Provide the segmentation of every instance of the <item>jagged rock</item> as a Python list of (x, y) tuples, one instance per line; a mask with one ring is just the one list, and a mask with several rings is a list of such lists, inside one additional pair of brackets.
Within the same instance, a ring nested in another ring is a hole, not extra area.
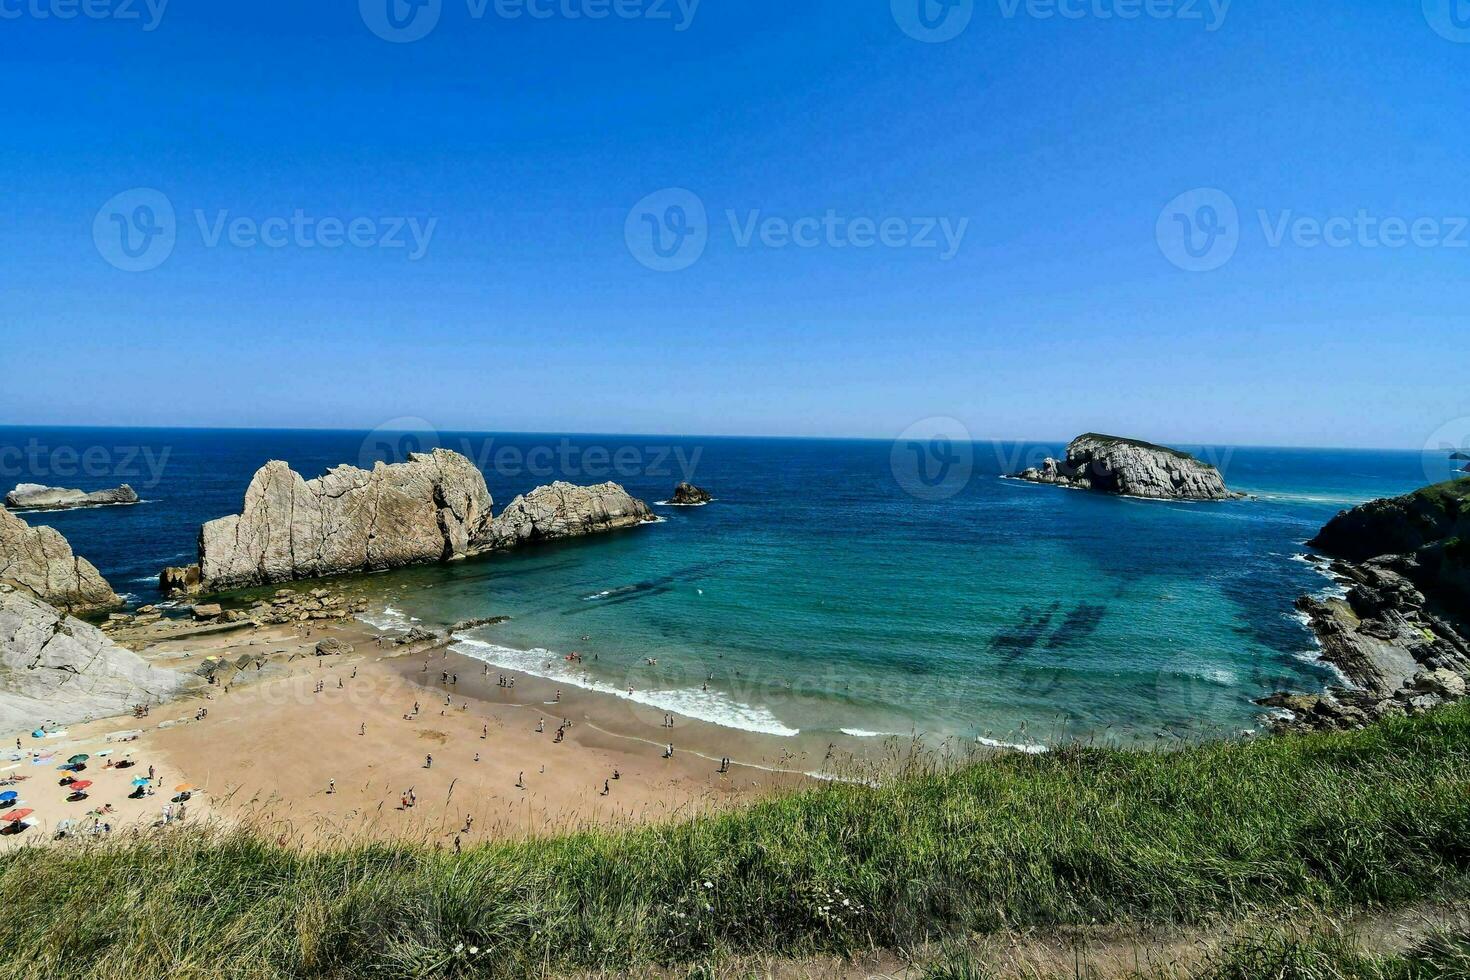
[(197, 620), (205, 620), (217, 618), (223, 614), (223, 609), (219, 604), (211, 603), (193, 605), (191, 610), (193, 617)]
[(1075, 439), (1068, 445), (1064, 462), (1048, 458), (1040, 468), (1031, 468), (1012, 476), (1017, 479), (1133, 497), (1180, 500), (1228, 500), (1244, 496), (1228, 490), (1217, 469), (1185, 453), (1136, 440), (1096, 434), (1086, 434)]
[[(1348, 589), (1346, 599), (1299, 598), (1297, 608), (1304, 612), (1322, 647), (1322, 659), (1341, 670), (1354, 688), (1330, 688), (1323, 701), (1351, 702), (1367, 720), (1423, 712), (1466, 697), (1470, 668), (1470, 645), (1464, 620), (1465, 598), (1470, 595), (1470, 556), (1461, 535), (1470, 530), (1470, 481), (1450, 481), (1397, 498), (1377, 500), (1335, 516), (1309, 544), (1337, 558), (1328, 566), (1333, 577)], [(1359, 723), (1359, 719), (1343, 714), (1298, 713), (1281, 727), (1340, 727)]]
[(140, 498), (128, 484), (115, 488), (88, 493), (80, 490), (49, 487), (36, 484), (20, 484), (5, 497), (5, 506), (15, 510), (40, 509), (63, 509), (136, 504)]
[(492, 501), (482, 476), (467, 458), (444, 449), (428, 454), (413, 454), (405, 464), (377, 464), (371, 472), (339, 465), (323, 476), (308, 482), (280, 461), (270, 462), (253, 476), (241, 514), (209, 522), (200, 533), (200, 563), (203, 588), (215, 591), (358, 571), (377, 570), (462, 557), (472, 553), (472, 540), (489, 533)]
[(317, 642), (314, 653), (319, 657), (325, 656), (344, 655), (353, 652), (353, 646), (335, 637), (329, 637)]
[(452, 634), (486, 626), (497, 625), (510, 620), (510, 616), (494, 616), (460, 621), (452, 625), (448, 631)]
[(697, 506), (709, 503), (713, 498), (709, 492), (686, 482), (682, 482), (676, 487), (670, 503), (679, 506)]
[(489, 550), (502, 550), (533, 542), (571, 538), (636, 526), (656, 519), (647, 505), (633, 497), (621, 486), (613, 482), (591, 487), (580, 487), (564, 482), (558, 482), (515, 498), (493, 522), (487, 545)]
[(93, 565), (74, 554), (66, 538), (49, 526), (32, 527), (0, 506), (0, 582), (10, 584), (57, 608), (74, 613), (106, 610), (121, 605), (121, 600)]
[(404, 635), (394, 640), (395, 645), (401, 646), (427, 642), (437, 641), (441, 639), (439, 635), (421, 627), (414, 626)]
[(202, 584), (199, 564), (180, 567), (166, 567), (160, 575), (160, 589), (166, 595), (189, 595), (201, 592)]
[(181, 675), (149, 666), (136, 654), (112, 643), (100, 630), (72, 617), (20, 590), (0, 584), (0, 727), (7, 731), (32, 729), (46, 721), (69, 723), (123, 713), (136, 704), (158, 703), (178, 693), (187, 682)]

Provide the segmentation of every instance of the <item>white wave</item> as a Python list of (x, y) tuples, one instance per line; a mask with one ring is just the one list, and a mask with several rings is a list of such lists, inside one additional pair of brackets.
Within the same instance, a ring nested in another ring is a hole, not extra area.
[(390, 631), (407, 632), (409, 622), (418, 622), (416, 618), (408, 617), (405, 613), (390, 606), (385, 606), (379, 613), (359, 613), (355, 618), (383, 631)]
[(1049, 750), (1043, 745), (1018, 743), (1009, 743), (980, 736), (976, 736), (976, 743), (995, 748), (1013, 750), (1028, 754), (1044, 754)]
[[(706, 506), (712, 501), (693, 503), (677, 503), (667, 500), (654, 502), (656, 506), (673, 507), (701, 507)], [(658, 518), (659, 521), (665, 520), (662, 518)]]
[(872, 731), (862, 729), (848, 728), (840, 728), (841, 733), (852, 737), (865, 738), (905, 737), (899, 733)]
[(613, 696), (652, 708), (734, 729), (786, 737), (798, 735), (800, 731), (786, 726), (767, 709), (742, 703), (718, 692), (690, 689), (628, 691), (596, 678), (566, 663), (563, 657), (546, 649), (519, 650), (475, 639), (464, 634), (455, 634), (453, 651), (491, 665)]

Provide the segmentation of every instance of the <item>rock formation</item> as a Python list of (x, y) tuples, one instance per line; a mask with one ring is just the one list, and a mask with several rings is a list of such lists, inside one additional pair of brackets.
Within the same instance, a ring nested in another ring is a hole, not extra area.
[(1096, 434), (1086, 434), (1075, 439), (1068, 445), (1065, 460), (1046, 459), (1042, 467), (1029, 469), (1013, 475), (1014, 479), (1141, 498), (1177, 500), (1226, 500), (1242, 497), (1227, 488), (1218, 470), (1185, 453), (1135, 440)]
[(624, 488), (613, 482), (591, 487), (580, 487), (564, 482), (558, 482), (515, 498), (493, 522), (485, 550), (502, 550), (529, 543), (577, 537), (637, 526), (656, 519), (646, 503), (632, 497)]
[(1297, 603), (1322, 645), (1322, 660), (1340, 669), (1352, 686), (1330, 688), (1322, 694), (1276, 694), (1260, 703), (1289, 711), (1280, 728), (1336, 728), (1360, 725), (1386, 716), (1417, 713), (1464, 697), (1470, 674), (1470, 634), (1464, 617), (1470, 602), (1470, 480), (1458, 480), (1425, 488), (1402, 497), (1374, 501), (1339, 514), (1308, 544), (1337, 559), (1326, 566), (1334, 579), (1347, 589), (1346, 599), (1302, 597)]
[(378, 464), (371, 472), (344, 465), (321, 477), (307, 482), (282, 462), (271, 462), (256, 473), (248, 489), (242, 514), (208, 522), (200, 532), (200, 566), (165, 570), (160, 582), (167, 592), (213, 592), (353, 572), (372, 571), (462, 558), (530, 543), (611, 531), (655, 519), (647, 506), (614, 483), (585, 489), (561, 482), (516, 498), (498, 518), (492, 518), (492, 500), (482, 475), (466, 457), (440, 448), (431, 454), (414, 454), (403, 464)]
[(38, 509), (64, 509), (135, 504), (139, 502), (139, 497), (129, 485), (124, 484), (117, 488), (86, 493), (80, 490), (48, 487), (36, 484), (20, 484), (5, 497), (5, 506), (13, 510)]
[(19, 589), (0, 584), (0, 727), (8, 731), (33, 729), (48, 721), (64, 724), (125, 713), (134, 705), (158, 703), (176, 694), (187, 683), (181, 675), (149, 666), (136, 654), (113, 643), (102, 631), (65, 614)]
[(74, 555), (66, 538), (49, 526), (32, 527), (0, 506), (0, 583), (9, 584), (45, 602), (64, 610), (75, 613), (99, 611), (121, 605), (121, 601), (95, 567), (84, 559)]
[(709, 503), (713, 498), (709, 492), (686, 482), (681, 482), (676, 488), (670, 501), (671, 505), (684, 506), (697, 506)]
[(256, 473), (247, 491), (242, 514), (205, 523), (200, 536), (200, 580), (204, 591), (217, 591), (357, 571), (370, 571), (463, 557), (474, 552), (473, 542), (489, 533), (492, 500), (482, 476), (467, 458), (444, 449), (428, 454), (413, 454), (405, 464), (377, 464), (371, 472), (346, 465), (308, 482), (279, 460), (268, 463)]

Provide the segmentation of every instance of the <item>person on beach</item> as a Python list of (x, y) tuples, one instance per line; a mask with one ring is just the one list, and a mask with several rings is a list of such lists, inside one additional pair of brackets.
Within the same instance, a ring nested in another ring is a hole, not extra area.
[(610, 784), (608, 780), (605, 780), (603, 789), (601, 795), (605, 797), (610, 794)]
[(479, 763), (481, 760), (480, 753), (476, 751), (474, 758), (474, 763)]
[(359, 729), (359, 735), (364, 737), (365, 733), (365, 722), (361, 722)]
[(540, 718), (536, 727), (536, 733), (544, 733), (544, 718)]
[(674, 753), (674, 748), (672, 743), (668, 743), (663, 757), (665, 759), (673, 758)]
[(426, 757), (425, 769), (431, 769), (433, 762), (432, 754), (427, 754)]
[(335, 795), (335, 779), (330, 779), (327, 791), (327, 795)]
[(516, 787), (521, 789), (525, 789), (524, 779), (523, 778), (524, 774), (523, 771), (518, 773), (518, 777)]

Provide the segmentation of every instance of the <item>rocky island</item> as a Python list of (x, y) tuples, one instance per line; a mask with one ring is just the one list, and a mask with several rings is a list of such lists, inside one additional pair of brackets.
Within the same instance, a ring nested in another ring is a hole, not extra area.
[(1320, 694), (1275, 694), (1259, 702), (1290, 713), (1277, 727), (1314, 729), (1356, 727), (1384, 717), (1418, 713), (1465, 697), (1470, 676), (1470, 632), (1464, 618), (1470, 607), (1470, 480), (1460, 479), (1424, 488), (1398, 498), (1377, 500), (1338, 514), (1308, 544), (1334, 560), (1320, 559), (1329, 575), (1347, 591), (1344, 598), (1303, 597), (1296, 602), (1322, 645), (1321, 659), (1341, 671), (1351, 686), (1335, 686)]
[(712, 496), (707, 490), (682, 481), (676, 488), (672, 497), (669, 502), (672, 506), (701, 506), (712, 501)]
[(54, 510), (137, 504), (141, 500), (131, 486), (124, 484), (116, 488), (97, 491), (89, 493), (75, 489), (49, 487), (37, 484), (20, 484), (5, 497), (5, 506), (13, 510), (28, 510), (41, 509)]
[(165, 569), (160, 582), (165, 591), (215, 592), (353, 572), (372, 571), (466, 558), (534, 542), (582, 536), (631, 527), (656, 519), (647, 506), (613, 483), (587, 488), (559, 482), (514, 499), (499, 517), (492, 517), (492, 499), (482, 475), (466, 456), (439, 448), (430, 454), (413, 454), (405, 464), (378, 464), (370, 471), (343, 465), (314, 480), (306, 480), (281, 461), (269, 462), (256, 473), (247, 490), (242, 513), (206, 523), (199, 534), (199, 566)]
[(1012, 479), (1146, 499), (1218, 501), (1241, 498), (1245, 495), (1229, 491), (1218, 470), (1186, 453), (1133, 439), (1090, 433), (1076, 438), (1068, 445), (1064, 461), (1047, 458), (1040, 468), (1034, 467), (1012, 475)]

